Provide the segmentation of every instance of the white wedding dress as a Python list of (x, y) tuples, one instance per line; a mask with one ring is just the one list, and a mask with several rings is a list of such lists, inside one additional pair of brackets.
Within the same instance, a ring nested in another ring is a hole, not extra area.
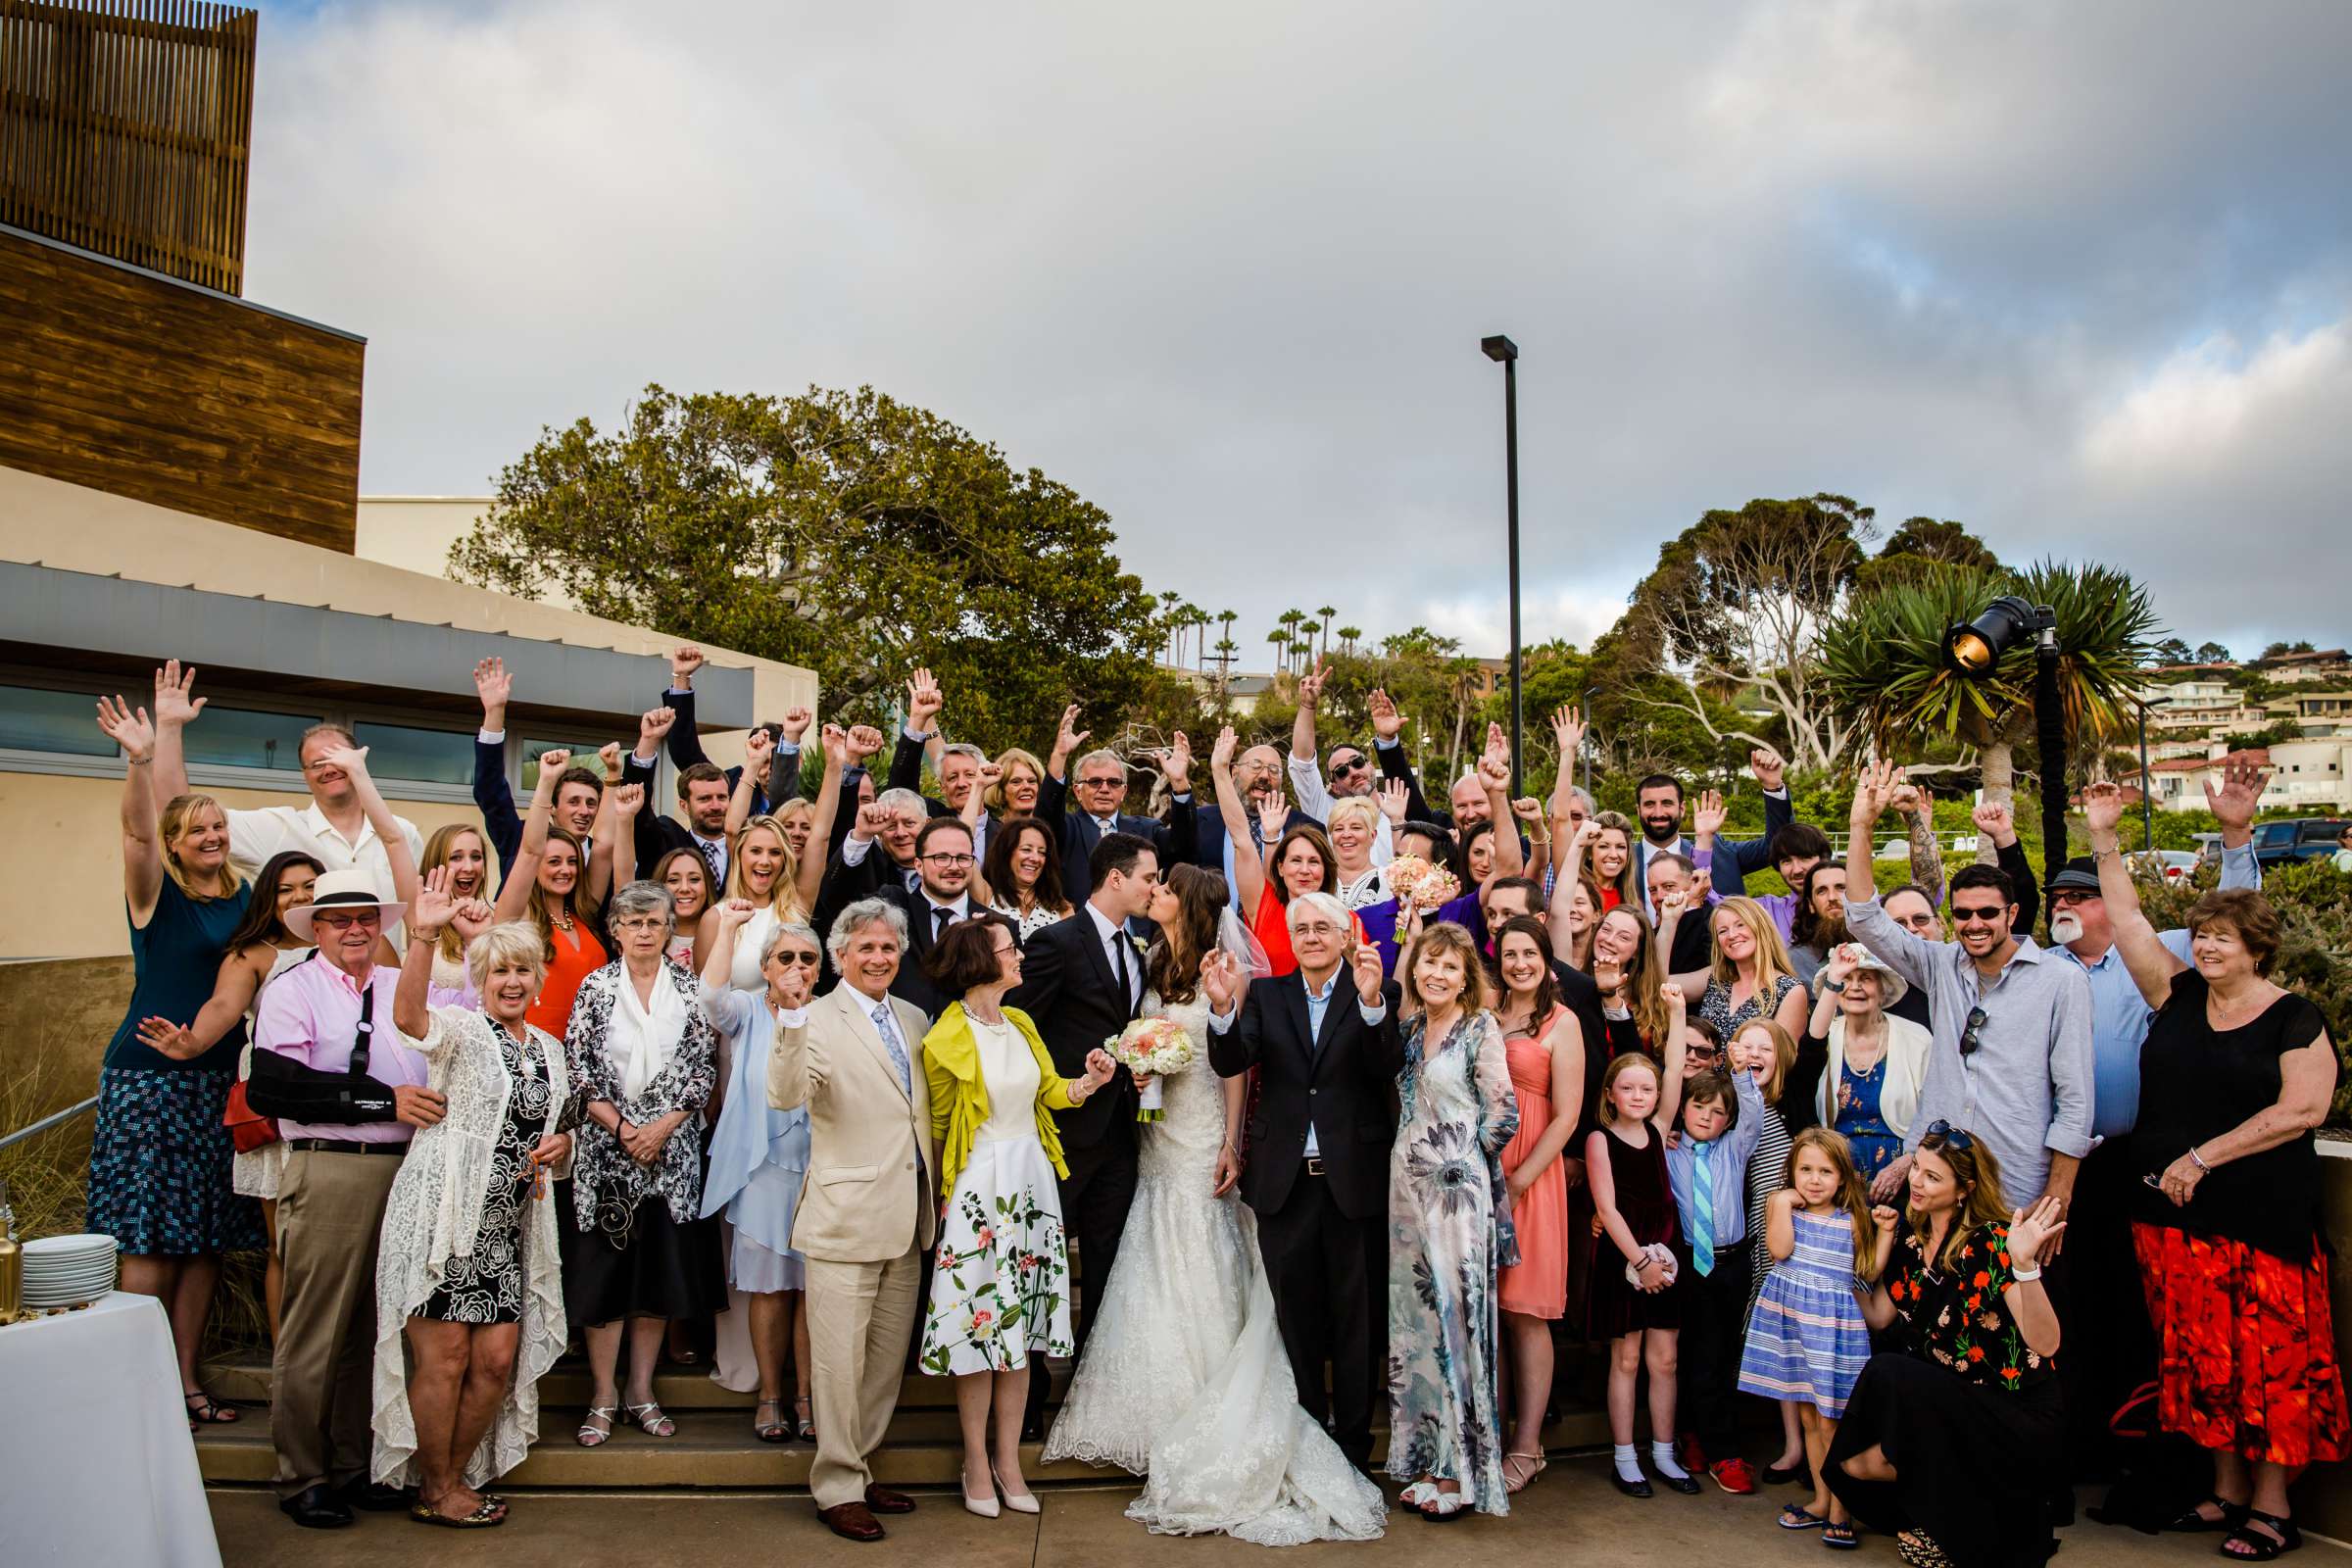
[(1116, 1261), (1044, 1456), (1114, 1464), (1147, 1477), (1145, 1491), (1126, 1512), (1156, 1534), (1222, 1534), (1268, 1546), (1378, 1538), (1387, 1517), (1382, 1493), (1349, 1464), (1330, 1437), (1299, 1405), (1257, 1248), (1253, 1218), (1236, 1196), (1213, 1197), (1216, 1159), (1225, 1132), (1223, 1082), (1206, 1060), (1206, 1002), (1163, 1007), (1148, 996), (1147, 1013), (1171, 1017), (1192, 1033), (1201, 1052), (1193, 1067), (1163, 1080), (1163, 1119), (1140, 1127), (1138, 1182)]

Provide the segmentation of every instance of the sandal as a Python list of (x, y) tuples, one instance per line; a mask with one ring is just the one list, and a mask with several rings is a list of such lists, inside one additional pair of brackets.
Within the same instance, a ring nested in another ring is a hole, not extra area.
[[(1547, 1457), (1539, 1452), (1507, 1452), (1504, 1457), (1502, 1470), (1506, 1493), (1514, 1494), (1524, 1490), (1548, 1467)], [(1514, 1460), (1526, 1467), (1514, 1480), (1511, 1465)]]
[(1402, 1506), (1417, 1511), (1421, 1510), (1429, 1500), (1437, 1494), (1437, 1488), (1434, 1481), (1416, 1481), (1403, 1489), (1399, 1495), (1399, 1502)]
[[(582, 1424), (575, 1433), (575, 1440), (581, 1447), (590, 1448), (601, 1446), (611, 1438), (617, 1410), (616, 1406), (599, 1407), (591, 1406), (587, 1410)], [(601, 1421), (605, 1424), (600, 1428), (589, 1423)]]
[[(2267, 1562), (2300, 1547), (2303, 1542), (2299, 1531), (2290, 1518), (2277, 1516), (2249, 1507), (2244, 1510), (2243, 1522), (2226, 1538), (2218, 1549), (2222, 1556), (2239, 1561)], [(2254, 1528), (2257, 1522), (2276, 1533), (2277, 1539)]]
[[(781, 1444), (789, 1440), (791, 1433), (789, 1424), (781, 1418), (784, 1398), (761, 1398), (756, 1405), (753, 1428), (757, 1439), (762, 1443)], [(759, 1418), (760, 1412), (772, 1407), (778, 1409), (779, 1419), (772, 1421), (763, 1421)]]
[(1422, 1519), (1435, 1523), (1454, 1522), (1466, 1516), (1471, 1510), (1467, 1495), (1459, 1491), (1451, 1492), (1434, 1491), (1428, 1501), (1416, 1510)]
[[(2216, 1494), (2211, 1494), (2180, 1516), (2163, 1525), (2162, 1531), (2176, 1533), (2230, 1533), (2243, 1524), (2249, 1505), (2230, 1502)], [(2218, 1518), (2206, 1518), (2200, 1510), (2209, 1503), (2221, 1510)]]
[(410, 1515), (414, 1521), (456, 1529), (477, 1529), (502, 1525), (507, 1517), (504, 1505), (485, 1496), (483, 1501), (469, 1514), (462, 1518), (451, 1518), (440, 1513), (433, 1507), (420, 1501), (412, 1507)]
[(623, 1404), (628, 1419), (649, 1437), (665, 1438), (673, 1435), (676, 1429), (673, 1421), (666, 1416), (656, 1400), (639, 1404)]
[(817, 1437), (810, 1409), (810, 1396), (801, 1396), (795, 1398), (797, 1438), (802, 1441), (812, 1442)]
[(1841, 1550), (1856, 1549), (1860, 1546), (1856, 1531), (1851, 1523), (1827, 1522), (1822, 1526), (1821, 1537), (1824, 1546)]
[(1815, 1514), (1801, 1505), (1792, 1503), (1783, 1507), (1776, 1521), (1781, 1529), (1794, 1531), (1822, 1529), (1830, 1523), (1825, 1516)]
[(233, 1423), (241, 1420), (241, 1413), (235, 1407), (216, 1402), (209, 1394), (200, 1389), (183, 1395), (183, 1402), (187, 1407), (187, 1418), (191, 1426)]
[(1930, 1536), (1915, 1531), (1902, 1533), (1898, 1538), (1898, 1557), (1912, 1568), (1951, 1568), (1950, 1559)]

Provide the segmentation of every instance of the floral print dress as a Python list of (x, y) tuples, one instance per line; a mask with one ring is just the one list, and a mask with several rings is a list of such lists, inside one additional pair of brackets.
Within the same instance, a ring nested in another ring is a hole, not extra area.
[(1498, 1269), (1520, 1261), (1508, 1204), (1501, 1201), (1499, 1156), (1519, 1126), (1503, 1032), (1490, 1012), (1463, 1017), (1434, 1047), (1425, 1040), (1425, 1019), (1406, 1025), (1399, 1131), (1391, 1151), (1389, 1362), (1392, 1413), (1388, 1473), (1400, 1481), (1430, 1475), (1458, 1482), (1467, 1504), (1489, 1513), (1508, 1513), (1497, 1393)]

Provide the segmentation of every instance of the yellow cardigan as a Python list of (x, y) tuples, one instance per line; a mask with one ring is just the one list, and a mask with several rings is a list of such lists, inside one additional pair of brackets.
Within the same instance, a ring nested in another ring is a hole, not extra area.
[[(938, 1178), (944, 1190), (951, 1191), (969, 1156), (977, 1129), (985, 1124), (991, 1112), (971, 1022), (959, 1002), (951, 1004), (922, 1039), (934, 1141), (944, 1143)], [(1017, 1008), (1004, 1007), (1004, 1018), (1027, 1042), (1042, 1074), (1035, 1109), (1039, 1141), (1058, 1175), (1068, 1174), (1053, 1110), (1073, 1108), (1078, 1102), (1070, 1094), (1069, 1082), (1058, 1074), (1030, 1017)]]

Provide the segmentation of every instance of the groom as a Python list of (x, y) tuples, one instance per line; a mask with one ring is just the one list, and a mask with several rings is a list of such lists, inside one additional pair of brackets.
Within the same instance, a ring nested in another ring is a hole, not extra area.
[[(1082, 1077), (1088, 1055), (1121, 1033), (1140, 1013), (1145, 987), (1145, 946), (1128, 931), (1129, 922), (1145, 917), (1162, 877), (1156, 851), (1149, 840), (1122, 831), (1104, 834), (1090, 854), (1090, 898), (1072, 916), (1034, 933), (1023, 946), (1022, 983), (1004, 1000), (1030, 1016), (1059, 1074)], [(1064, 1222), (1078, 1243), (1082, 1271), (1075, 1343), (1082, 1351), (1116, 1256), (1137, 1182), (1137, 1087), (1126, 1068), (1120, 1067), (1107, 1092), (1092, 1097), (1077, 1109), (1054, 1113), (1068, 1174), (1058, 1185)], [(1050, 1376), (1031, 1376), (1023, 1437), (1040, 1440)]]
[(883, 1441), (898, 1395), (906, 1348), (917, 1325), (923, 1261), (933, 1242), (938, 1201), (926, 1076), (920, 1052), (928, 1021), (916, 1007), (890, 995), (908, 936), (904, 911), (879, 898), (850, 904), (833, 922), (826, 945), (841, 983), (826, 996), (807, 1002), (808, 970), (790, 968), (767, 1074), (767, 1101), (777, 1110), (808, 1107), (810, 1138), (808, 1170), (791, 1232), (791, 1247), (805, 1257), (813, 1401), (822, 1414), (809, 1485), (823, 1521), (838, 1535), (859, 1543), (880, 1540), (885, 1532), (873, 1515), (910, 1512), (912, 1499), (872, 1484), (870, 1457)]
[(1235, 1018), (1245, 979), (1238, 959), (1220, 951), (1203, 961), (1200, 985), (1210, 1004), (1208, 1060), (1224, 1078), (1258, 1068), (1259, 1113), (1239, 1191), (1257, 1218), (1260, 1250), (1300, 1403), (1319, 1423), (1326, 1419), (1325, 1363), (1330, 1362), (1329, 1425), (1338, 1446), (1360, 1471), (1370, 1466), (1372, 1406), (1385, 1383), (1389, 1153), (1396, 1118), (1390, 1102), (1402, 1062), (1395, 984), (1384, 983), (1378, 949), (1351, 945), (1354, 921), (1346, 907), (1328, 893), (1294, 896), (1287, 908), (1288, 931), (1299, 968), (1290, 975), (1251, 982)]

